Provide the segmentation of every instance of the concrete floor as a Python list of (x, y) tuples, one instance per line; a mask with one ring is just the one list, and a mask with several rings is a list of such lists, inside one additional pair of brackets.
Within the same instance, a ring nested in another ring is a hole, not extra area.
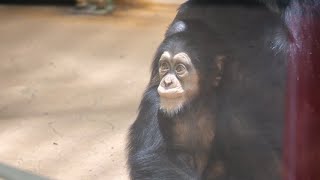
[(68, 180), (97, 179), (119, 180), (128, 179), (125, 164), (125, 140), (128, 127), (134, 121), (141, 96), (149, 78), (149, 68), (154, 53), (163, 36), (164, 31), (174, 16), (176, 6), (164, 7), (152, 7), (145, 9), (136, 9), (120, 10), (111, 16), (85, 16), (69, 14), (69, 8), (0, 6), (0, 56), (1, 60), (0, 71), (0, 143), (0, 162), (41, 175), (54, 179)]

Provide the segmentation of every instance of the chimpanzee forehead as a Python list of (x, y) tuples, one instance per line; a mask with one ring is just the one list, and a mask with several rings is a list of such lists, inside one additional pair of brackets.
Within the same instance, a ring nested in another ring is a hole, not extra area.
[(159, 61), (165, 61), (169, 60), (173, 63), (177, 63), (181, 62), (192, 65), (191, 59), (187, 53), (185, 52), (181, 52), (174, 54), (173, 54), (168, 51), (164, 51), (162, 55), (161, 56)]
[(174, 55), (179, 53), (184, 52), (188, 54), (190, 56), (201, 49), (197, 44), (198, 44), (189, 37), (187, 36), (176, 36), (165, 40), (163, 43), (163, 50), (166, 51), (167, 51)]

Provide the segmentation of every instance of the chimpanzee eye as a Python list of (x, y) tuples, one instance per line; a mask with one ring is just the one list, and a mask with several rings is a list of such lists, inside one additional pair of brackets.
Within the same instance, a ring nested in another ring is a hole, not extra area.
[(186, 67), (182, 64), (178, 64), (180, 65), (177, 65), (175, 70), (178, 75), (181, 75), (185, 73), (186, 69)]
[(166, 62), (162, 62), (160, 65), (160, 71), (168, 71), (169, 69), (169, 64)]

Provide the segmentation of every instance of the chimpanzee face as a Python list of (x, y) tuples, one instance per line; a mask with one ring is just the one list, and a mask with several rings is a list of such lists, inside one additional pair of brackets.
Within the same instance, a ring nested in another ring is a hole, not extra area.
[(183, 106), (186, 103), (198, 94), (199, 88), (199, 78), (195, 68), (188, 54), (184, 52), (173, 54), (166, 50), (161, 56), (159, 60), (159, 67), (160, 83), (158, 87), (158, 92), (160, 96), (160, 108), (165, 112), (169, 114), (174, 114), (178, 112)]

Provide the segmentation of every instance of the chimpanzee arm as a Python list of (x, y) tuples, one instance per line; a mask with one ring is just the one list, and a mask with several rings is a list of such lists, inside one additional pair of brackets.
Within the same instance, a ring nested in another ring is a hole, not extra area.
[(162, 135), (160, 131), (157, 115), (159, 106), (159, 100), (156, 88), (152, 88), (146, 91), (140, 105), (139, 113), (137, 119), (131, 127), (129, 133), (128, 156), (128, 164), (130, 172), (130, 176), (132, 180), (194, 180), (199, 179), (193, 171), (189, 169), (187, 165), (183, 164), (183, 161), (179, 162), (175, 160), (170, 159), (166, 151), (166, 146)]

